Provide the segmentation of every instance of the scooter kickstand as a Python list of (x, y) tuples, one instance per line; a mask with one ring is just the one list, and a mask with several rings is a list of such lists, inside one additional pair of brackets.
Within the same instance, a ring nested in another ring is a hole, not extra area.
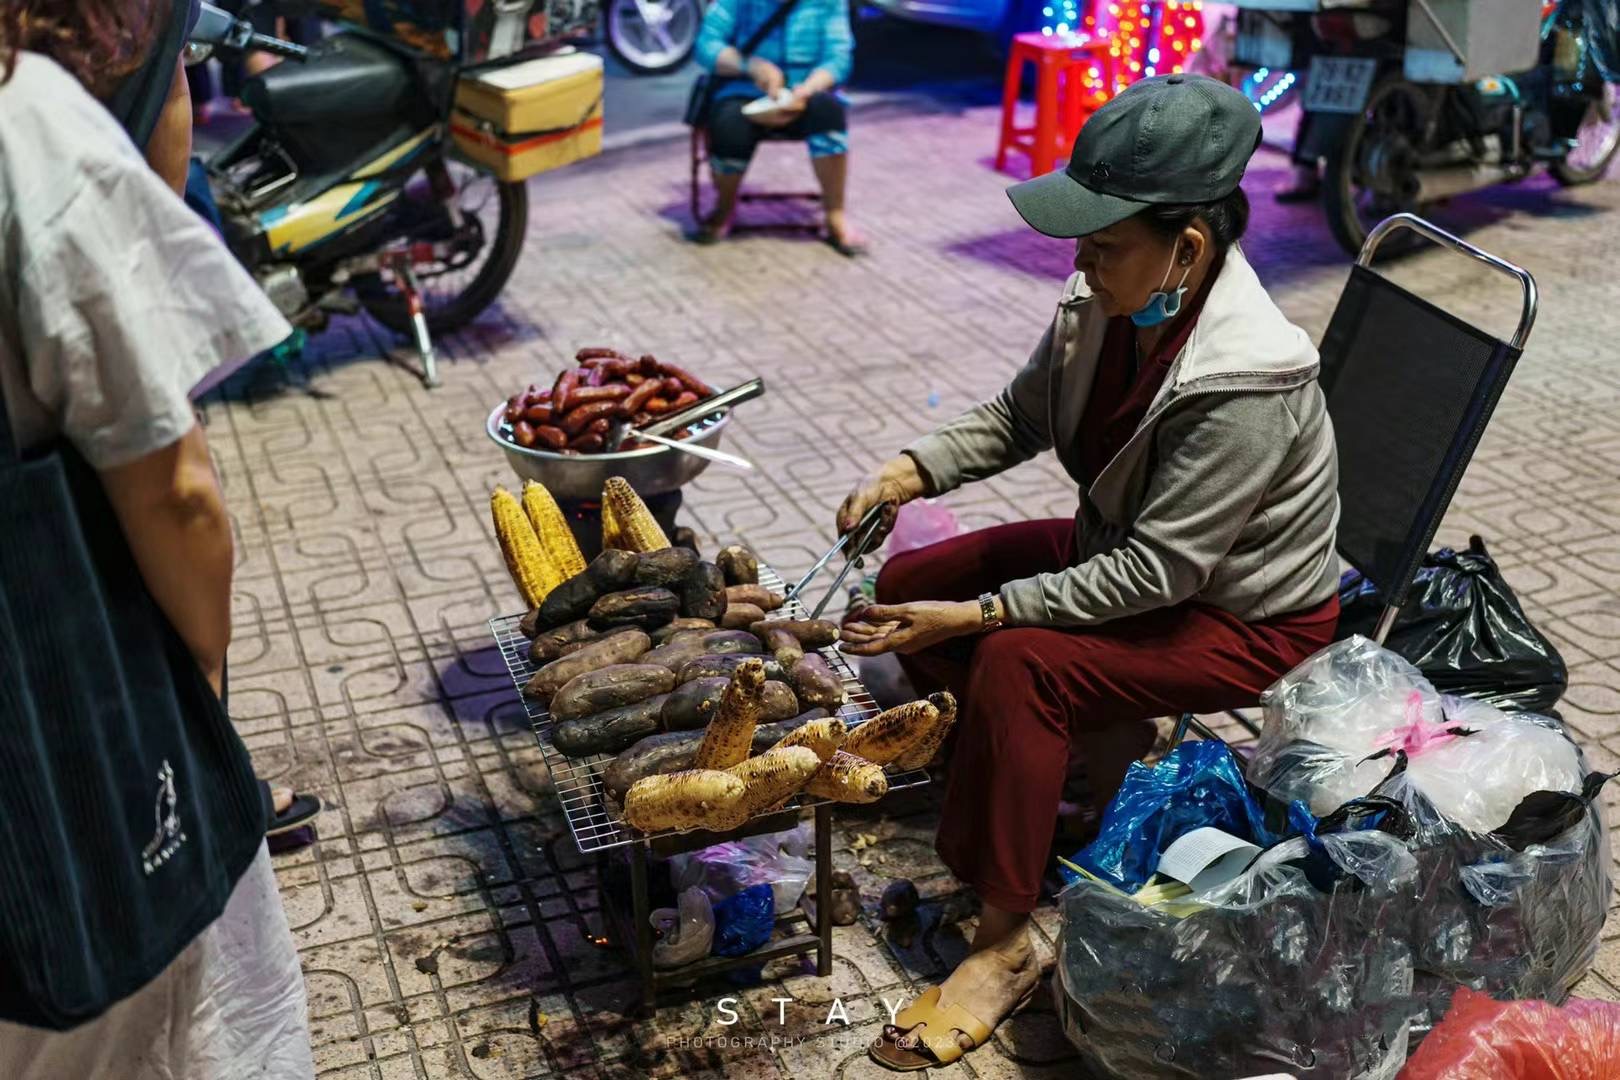
[(395, 270), (398, 285), (406, 302), (412, 325), (414, 339), (423, 369), (422, 381), (427, 388), (432, 389), (441, 385), (437, 373), (435, 352), (426, 321), (418, 280), (407, 253), (399, 256), (396, 261)]

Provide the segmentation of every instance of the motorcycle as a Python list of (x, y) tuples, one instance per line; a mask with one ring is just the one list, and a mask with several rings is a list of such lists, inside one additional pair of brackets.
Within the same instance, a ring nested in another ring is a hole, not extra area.
[(252, 113), (252, 126), (204, 163), (229, 247), (295, 328), (323, 330), (330, 316), (366, 310), (387, 328), (413, 338), (427, 386), (438, 384), (432, 337), (465, 326), (500, 295), (522, 252), (529, 212), (525, 183), (504, 182), (454, 152), (451, 99), (464, 62), (437, 27), (399, 19), (379, 33), (377, 27), (349, 26), (309, 48), (256, 32), (247, 21), (204, 2), (186, 57), (196, 63), (217, 48), (267, 52), (284, 60), (245, 81), (241, 97)]
[(704, 0), (608, 0), (604, 15), (605, 40), (613, 56), (637, 75), (655, 75), (670, 72), (684, 65), (694, 50), (706, 7)]
[(1585, 185), (1603, 177), (1620, 146), (1620, 63), (1619, 0), (1555, 0), (1541, 5), (1536, 67), (1461, 82), (1413, 81), (1408, 30), (1410, 20), (1429, 20), (1460, 70), (1465, 57), (1426, 0), (1382, 0), (1313, 14), (1289, 24), (1295, 70), (1309, 64), (1301, 100), (1305, 114), (1298, 158), (1324, 160), (1323, 206), (1331, 232), (1347, 253), (1358, 254), (1371, 228), (1385, 218), (1500, 183), (1517, 181), (1546, 170), (1563, 186)]

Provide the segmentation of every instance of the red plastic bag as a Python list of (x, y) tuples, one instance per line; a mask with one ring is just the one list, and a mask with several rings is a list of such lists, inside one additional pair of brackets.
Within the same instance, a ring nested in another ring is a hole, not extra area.
[(1620, 1076), (1620, 1004), (1575, 998), (1562, 1008), (1538, 1000), (1501, 1002), (1464, 987), (1453, 996), (1451, 1008), (1399, 1074), (1399, 1080), (1610, 1080)]

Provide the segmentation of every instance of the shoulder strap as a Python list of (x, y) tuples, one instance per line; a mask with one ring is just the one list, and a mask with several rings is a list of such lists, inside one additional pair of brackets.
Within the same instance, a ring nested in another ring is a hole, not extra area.
[(774, 30), (782, 24), (797, 4), (798, 0), (783, 0), (767, 19), (746, 41), (739, 49), (744, 58), (750, 57), (753, 53)]

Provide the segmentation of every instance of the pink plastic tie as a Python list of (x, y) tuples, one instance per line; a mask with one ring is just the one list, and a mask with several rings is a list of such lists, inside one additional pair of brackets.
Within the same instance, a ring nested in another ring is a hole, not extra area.
[(1406, 721), (1403, 725), (1390, 730), (1376, 740), (1375, 745), (1378, 750), (1397, 749), (1403, 751), (1409, 759), (1457, 737), (1447, 724), (1429, 722), (1423, 718), (1423, 699), (1420, 692), (1412, 691), (1408, 697), (1405, 709)]

